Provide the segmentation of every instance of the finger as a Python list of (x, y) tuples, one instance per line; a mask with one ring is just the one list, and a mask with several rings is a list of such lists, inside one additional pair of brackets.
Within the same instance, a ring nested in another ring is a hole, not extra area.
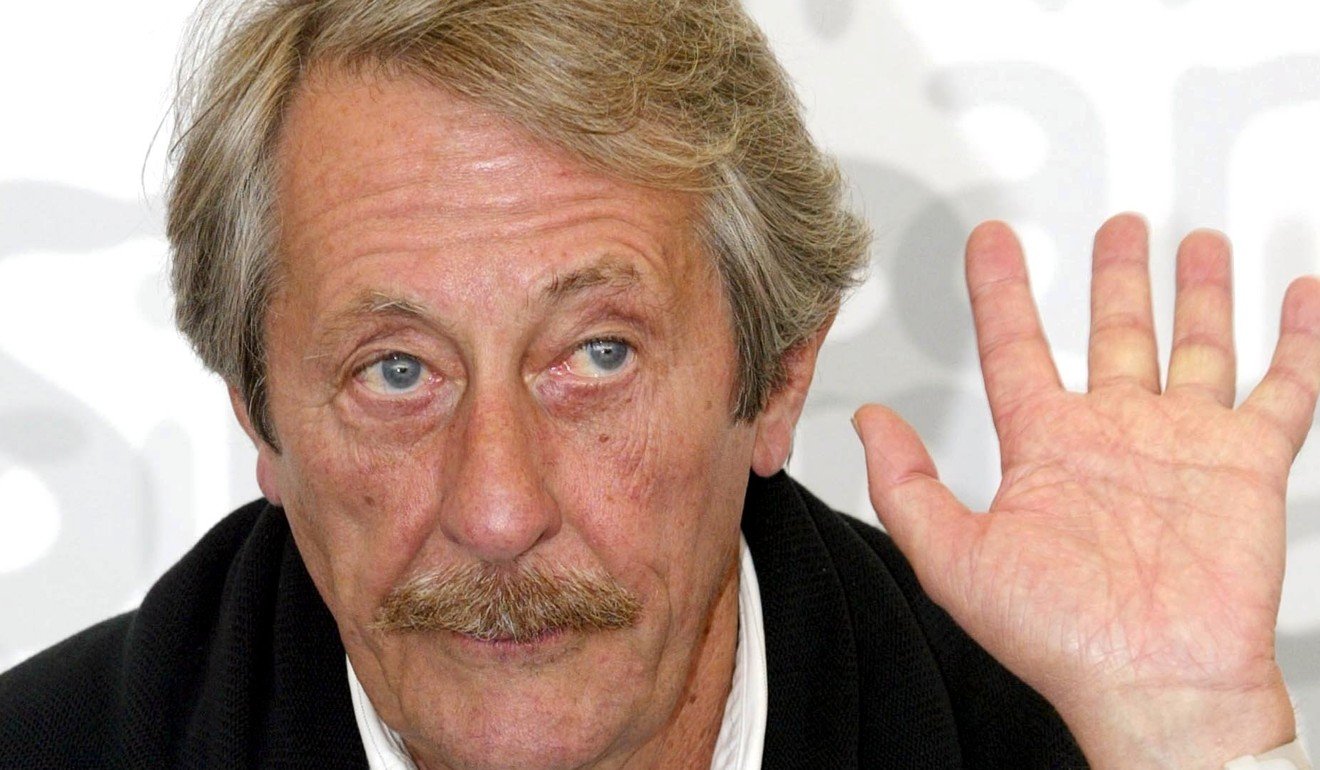
[(1294, 454), (1299, 451), (1313, 420), (1317, 396), (1320, 391), (1320, 279), (1312, 276), (1295, 280), (1289, 287), (1284, 299), (1279, 338), (1269, 370), (1243, 404), (1242, 409), (1266, 418), (1281, 429), (1292, 445)]
[(1235, 396), (1236, 363), (1234, 346), (1232, 308), (1231, 247), (1223, 233), (1200, 229), (1188, 235), (1179, 246), (1177, 261), (1177, 279), (1173, 339), (1166, 392), (1196, 394), (1211, 398), (1225, 406), (1232, 407)]
[(991, 411), (997, 430), (1001, 436), (1017, 407), (1042, 391), (1061, 389), (1061, 384), (1042, 330), (1030, 290), (1022, 249), (1011, 229), (1002, 222), (987, 222), (977, 227), (968, 239), (966, 273), (982, 369)]
[(1134, 214), (1121, 214), (1110, 219), (1100, 229), (1095, 237), (1091, 291), (1091, 325), (1088, 358), (1088, 384), (1090, 390), (1117, 384), (1130, 384), (1155, 393), (1160, 389), (1159, 370), (1151, 304), (1149, 273), (1148, 227), (1144, 219)]
[(974, 518), (970, 513), (939, 480), (934, 464), (916, 432), (891, 409), (873, 404), (864, 406), (854, 415), (854, 424), (864, 445), (870, 499), (881, 522), (912, 564), (923, 587), (937, 602), (944, 604), (951, 588), (958, 583), (955, 554), (967, 553), (961, 545)]

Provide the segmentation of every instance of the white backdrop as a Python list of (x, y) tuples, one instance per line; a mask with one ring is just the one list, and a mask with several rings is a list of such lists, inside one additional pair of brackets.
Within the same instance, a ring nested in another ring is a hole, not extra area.
[[(1034, 288), (1066, 382), (1083, 386), (1089, 241), (1096, 226), (1113, 211), (1140, 210), (1152, 220), (1157, 320), (1167, 344), (1175, 244), (1184, 230), (1198, 225), (1225, 229), (1234, 240), (1242, 392), (1266, 367), (1284, 287), (1292, 276), (1320, 268), (1320, 3), (1301, 0), (747, 0), (799, 85), (816, 137), (838, 156), (877, 232), (871, 278), (846, 307), (827, 344), (790, 469), (835, 506), (871, 520), (860, 451), (846, 418), (862, 400), (880, 400), (898, 408), (925, 436), (946, 480), (971, 504), (985, 506), (997, 484), (997, 453), (980, 383), (961, 275), (962, 238), (982, 218), (1007, 218), (1019, 228), (1029, 249)], [(201, 369), (171, 325), (160, 198), (170, 78), (189, 3), (178, 0), (79, 2), (6, 4), (0, 12), (0, 500), (0, 669), (100, 618), (135, 606), (147, 586), (216, 520), (257, 493), (252, 477), (253, 453), (233, 423), (221, 383)], [(1315, 723), (1320, 723), (1320, 444), (1313, 439), (1293, 468), (1288, 563), (1278, 648), (1291, 688)]]

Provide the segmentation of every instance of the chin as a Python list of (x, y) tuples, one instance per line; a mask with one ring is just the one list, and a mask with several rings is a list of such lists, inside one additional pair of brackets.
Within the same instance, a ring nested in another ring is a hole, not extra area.
[[(625, 639), (612, 633), (601, 635), (556, 634), (524, 645), (506, 641), (482, 641), (446, 633), (414, 639), (437, 647), (414, 651), (405, 681), (437, 684), (405, 696), (403, 722), (413, 729), (400, 731), (421, 768), (477, 770), (487, 768), (581, 768), (612, 754), (628, 754), (659, 726), (668, 710), (652, 700), (654, 673), (627, 654)], [(432, 657), (438, 647), (445, 651), (438, 659)]]
[(534, 768), (542, 770), (565, 770), (590, 766), (606, 756), (620, 751), (623, 736), (618, 734), (621, 726), (600, 721), (601, 712), (551, 711), (535, 708), (533, 704), (524, 701), (510, 709), (508, 703), (490, 703), (483, 713), (474, 714), (454, 732), (445, 735), (442, 745), (429, 746), (420, 741), (415, 743), (405, 740), (421, 769), (437, 770), (441, 767), (457, 770), (493, 770), (497, 768)]

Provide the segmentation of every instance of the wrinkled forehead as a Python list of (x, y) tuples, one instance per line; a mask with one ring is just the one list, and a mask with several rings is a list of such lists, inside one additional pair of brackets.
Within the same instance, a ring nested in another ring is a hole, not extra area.
[[(663, 304), (683, 304), (678, 296), (718, 281), (697, 235), (695, 195), (648, 188), (596, 171), (564, 150), (548, 144), (488, 108), (412, 77), (314, 70), (289, 105), (278, 147), (276, 191), (281, 255), (287, 277), (317, 281), (319, 272), (334, 272), (352, 260), (366, 261), (384, 254), (414, 253), (444, 260), (448, 265), (425, 265), (433, 278), (448, 270), (450, 286), (464, 281), (474, 291), (505, 289), (512, 285), (527, 296), (543, 293), (551, 283), (599, 282), (600, 266), (618, 265), (635, 276), (637, 286)], [(491, 255), (487, 263), (457, 257), (479, 253)], [(519, 247), (539, 252), (535, 261), (516, 253)]]
[(397, 215), (425, 206), (439, 227), (472, 219), (501, 217), (535, 226), (535, 215), (560, 203), (586, 202), (630, 213), (639, 226), (682, 233), (689, 242), (696, 240), (697, 195), (650, 188), (604, 174), (481, 105), (413, 77), (314, 69), (289, 103), (277, 148), (277, 202), (282, 232), (299, 232), (352, 200), (359, 215), (389, 207)]

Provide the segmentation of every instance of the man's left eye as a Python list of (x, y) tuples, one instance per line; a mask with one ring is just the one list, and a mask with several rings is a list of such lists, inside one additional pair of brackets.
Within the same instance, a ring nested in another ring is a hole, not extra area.
[(575, 350), (568, 360), (568, 370), (579, 376), (594, 378), (601, 378), (611, 376), (623, 370), (629, 363), (633, 355), (631, 346), (620, 339), (596, 339), (584, 343)]

